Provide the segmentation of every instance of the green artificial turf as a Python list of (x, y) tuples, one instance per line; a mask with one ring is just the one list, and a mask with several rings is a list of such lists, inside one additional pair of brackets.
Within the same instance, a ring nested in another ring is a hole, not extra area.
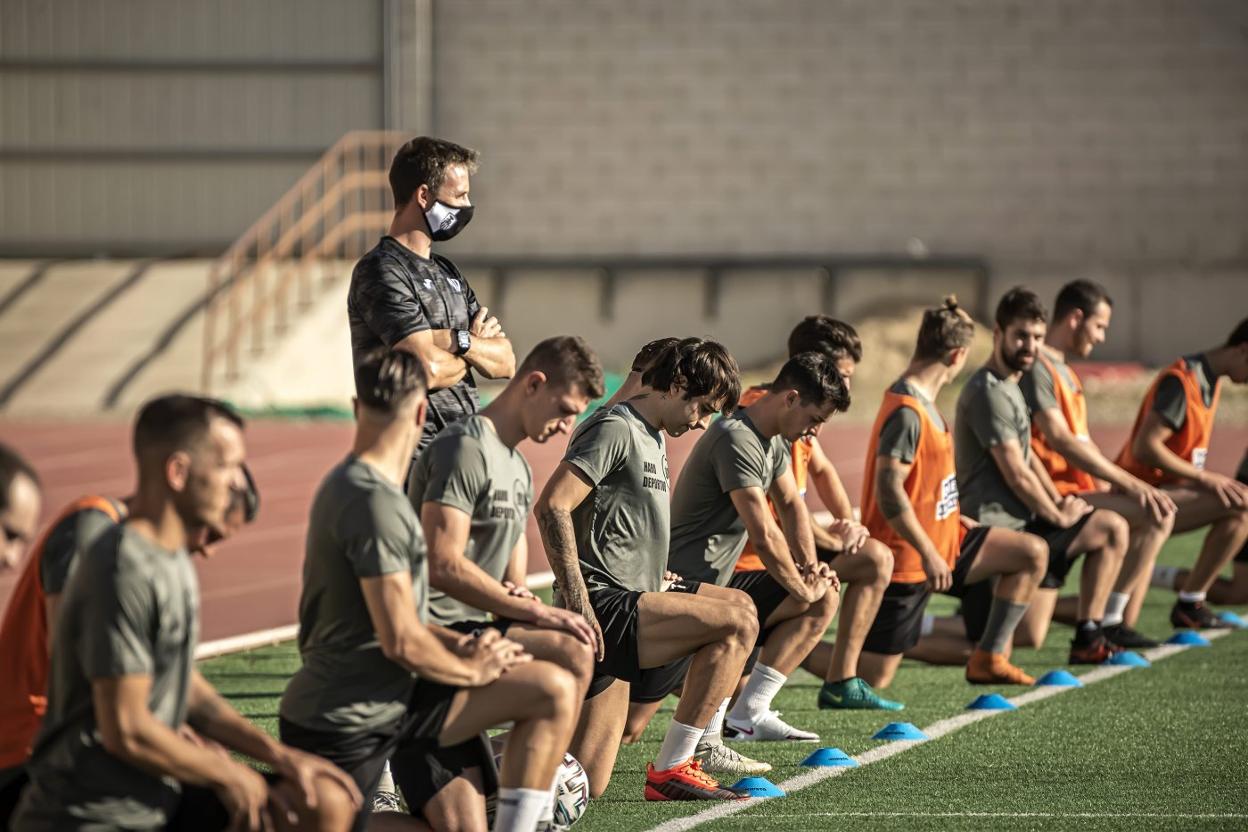
[[(839, 830), (926, 829), (1102, 829), (1157, 830), (1191, 826), (1203, 829), (1248, 829), (1248, 631), (1239, 633), (1099, 683), (984, 720), (890, 758), (829, 779), (784, 798), (764, 802), (699, 828), (765, 830), (834, 828)], [(854, 756), (882, 744), (869, 737), (889, 720), (902, 719), (922, 727), (957, 714), (982, 690), (965, 684), (961, 668), (928, 666), (906, 661), (887, 695), (907, 703), (903, 713), (818, 711), (814, 703), (820, 682), (800, 669), (789, 681), (774, 705), (795, 725), (821, 733), (821, 745), (839, 747)], [(675, 700), (670, 698), (638, 744), (621, 748), (611, 786), (578, 823), (578, 831), (647, 829), (662, 821), (703, 811), (708, 804), (647, 803), (641, 799), (644, 767), (658, 749)], [(276, 730), (277, 697), (299, 661), (291, 644), (205, 661), (201, 669), (242, 712), (270, 731)], [(739, 749), (776, 766), (769, 778), (776, 783), (808, 770), (797, 765), (816, 746), (800, 744), (739, 745)], [(1064, 665), (1071, 628), (1055, 623), (1043, 650), (1016, 649), (1014, 661), (1034, 675)], [(1174, 594), (1155, 589), (1147, 600), (1138, 629), (1158, 638), (1171, 633), (1167, 618)], [(1202, 537), (1198, 534), (1174, 538), (1161, 554), (1163, 563), (1191, 564)], [(953, 601), (939, 597), (931, 605), (932, 612), (952, 612)], [(1008, 697), (1025, 691), (1021, 688), (1001, 688)]]

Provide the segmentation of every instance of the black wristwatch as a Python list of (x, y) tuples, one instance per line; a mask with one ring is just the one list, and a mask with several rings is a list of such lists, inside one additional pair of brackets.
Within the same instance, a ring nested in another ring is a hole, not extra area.
[(468, 352), (471, 346), (471, 335), (469, 331), (463, 330), (454, 330), (454, 355), (461, 356)]

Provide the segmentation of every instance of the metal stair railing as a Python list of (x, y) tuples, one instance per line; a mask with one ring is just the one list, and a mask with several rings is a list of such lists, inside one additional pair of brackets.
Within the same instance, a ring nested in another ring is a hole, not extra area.
[(299, 313), (307, 310), (338, 275), (328, 267), (329, 261), (357, 260), (388, 227), (393, 210), (388, 181), (389, 163), (407, 135), (392, 131), (352, 131), (336, 142), (290, 189), (222, 254), (210, 269), (204, 325), (202, 389), (207, 393), (240, 377), (245, 346), (253, 357), (263, 354), (274, 337), (284, 333)]

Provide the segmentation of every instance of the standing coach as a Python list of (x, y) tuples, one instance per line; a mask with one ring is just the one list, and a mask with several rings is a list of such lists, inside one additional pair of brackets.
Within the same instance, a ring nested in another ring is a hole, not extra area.
[(432, 242), (450, 240), (464, 229), (474, 215), (469, 196), (469, 176), (477, 171), (478, 152), (437, 138), (417, 137), (400, 147), (388, 173), (396, 208), (388, 233), (354, 266), (348, 297), (348, 311), (354, 367), (373, 349), (384, 347), (411, 353), (422, 361), (429, 381), (428, 418), (416, 452), (422, 451), (445, 426), (479, 410), (475, 372), (492, 379), (510, 378), (516, 369), (512, 346), (497, 319), (479, 303), (473, 290), (450, 259), (432, 252)]

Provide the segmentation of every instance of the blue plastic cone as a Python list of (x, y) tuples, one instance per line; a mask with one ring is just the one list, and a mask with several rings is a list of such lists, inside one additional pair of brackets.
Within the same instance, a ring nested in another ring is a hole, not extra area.
[(800, 765), (811, 767), (855, 767), (859, 765), (857, 761), (838, 748), (821, 748), (810, 754)]
[(740, 780), (730, 788), (735, 791), (742, 792), (753, 798), (769, 798), (786, 797), (786, 793), (766, 778), (762, 777), (747, 777)]
[(906, 722), (894, 722), (888, 724), (873, 736), (872, 739), (894, 741), (906, 741), (925, 740), (929, 738), (913, 724)]
[(1083, 683), (1076, 677), (1067, 671), (1059, 669), (1050, 671), (1041, 676), (1036, 682), (1036, 686), (1051, 686), (1082, 687)]
[(1017, 706), (1010, 702), (1000, 694), (994, 693), (981, 695), (966, 706), (969, 710), (1016, 710)]
[(1138, 653), (1133, 651), (1125, 651), (1115, 654), (1103, 664), (1109, 665), (1142, 668), (1151, 667), (1151, 662)]
[(1176, 632), (1167, 640), (1166, 644), (1198, 647), (1210, 646), (1211, 642), (1207, 639), (1196, 632), (1191, 630), (1181, 630)]
[(1229, 611), (1224, 611), (1218, 614), (1218, 619), (1228, 624), (1237, 629), (1244, 629), (1248, 628), (1248, 620), (1233, 612)]

